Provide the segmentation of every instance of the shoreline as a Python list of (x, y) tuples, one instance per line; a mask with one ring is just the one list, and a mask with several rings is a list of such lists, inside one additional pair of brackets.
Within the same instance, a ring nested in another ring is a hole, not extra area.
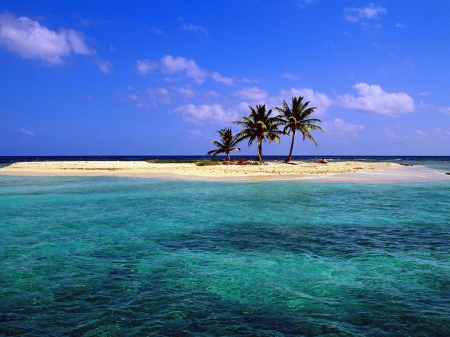
[(298, 161), (287, 164), (283, 162), (268, 162), (262, 165), (229, 165), (197, 166), (191, 163), (149, 163), (145, 161), (46, 161), (44, 162), (17, 162), (0, 169), (0, 175), (23, 176), (104, 176), (150, 178), (166, 180), (242, 181), (273, 181), (294, 180), (350, 182), (403, 182), (448, 180), (450, 177), (419, 166), (411, 167), (389, 162), (368, 162), (352, 161), (320, 163)]

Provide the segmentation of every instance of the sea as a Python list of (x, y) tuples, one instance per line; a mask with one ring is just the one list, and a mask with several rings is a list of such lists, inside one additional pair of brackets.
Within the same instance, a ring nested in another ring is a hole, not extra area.
[[(450, 336), (450, 181), (443, 173), (450, 172), (450, 157), (350, 157), (324, 156), (330, 160), (388, 161), (423, 167), (443, 174), (443, 179), (429, 182), (365, 183), (303, 180), (231, 182), (112, 177), (24, 177), (0, 175), (0, 336), (395, 336)], [(80, 157), (0, 157), (0, 165), (5, 166), (15, 161), (70, 160), (205, 159), (201, 156), (120, 156)], [(295, 157), (294, 160), (313, 160), (317, 157)], [(269, 156), (266, 160), (283, 160), (284, 157)]]

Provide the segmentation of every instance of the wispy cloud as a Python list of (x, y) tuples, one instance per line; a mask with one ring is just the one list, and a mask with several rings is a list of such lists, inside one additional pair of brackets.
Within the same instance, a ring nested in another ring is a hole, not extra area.
[(206, 31), (206, 28), (202, 26), (198, 25), (194, 25), (190, 23), (184, 23), (180, 28), (181, 30), (195, 32), (202, 32)]
[(378, 85), (369, 85), (365, 83), (358, 83), (352, 87), (358, 92), (358, 96), (350, 95), (349, 94), (343, 95), (337, 97), (337, 103), (344, 107), (383, 114), (394, 115), (401, 113), (411, 112), (415, 111), (415, 104), (413, 98), (404, 92), (392, 93), (387, 93)]
[(158, 64), (157, 62), (153, 62), (147, 59), (143, 59), (145, 60), (138, 60), (137, 63), (137, 69), (138, 73), (142, 75), (146, 75), (153, 72), (158, 66)]
[(344, 11), (345, 18), (349, 21), (355, 23), (361, 21), (378, 19), (382, 15), (386, 14), (387, 10), (381, 6), (377, 6), (371, 3), (367, 7), (354, 8), (356, 7), (345, 8)]
[(269, 95), (266, 91), (257, 87), (253, 87), (249, 88), (245, 88), (241, 89), (235, 93), (242, 99), (250, 100), (251, 103), (263, 103), (263, 101), (267, 99)]
[(162, 68), (163, 72), (171, 73), (184, 72), (187, 77), (192, 78), (198, 83), (203, 83), (208, 75), (206, 71), (202, 69), (192, 60), (187, 59), (183, 57), (174, 57), (170, 55), (167, 55), (160, 59), (160, 64)]
[(196, 91), (189, 87), (173, 87), (174, 91), (182, 95), (183, 97), (188, 98), (192, 98), (196, 96)]
[(429, 132), (428, 132), (421, 130), (416, 130), (415, 133), (416, 136), (421, 137), (428, 137), (430, 135)]
[(397, 126), (394, 131), (392, 128), (385, 126), (383, 129), (385, 137), (392, 139), (408, 139), (409, 137), (409, 136), (405, 134), (401, 134), (401, 129)]
[(137, 72), (142, 75), (148, 75), (158, 68), (162, 73), (169, 74), (182, 73), (188, 78), (192, 78), (196, 83), (201, 84), (209, 77), (215, 81), (227, 85), (233, 85), (234, 81), (232, 78), (224, 76), (217, 72), (209, 72), (203, 69), (193, 60), (182, 57), (175, 57), (171, 55), (166, 55), (159, 60), (159, 62), (153, 62), (147, 59), (137, 61)]
[(397, 23), (395, 27), (398, 28), (404, 29), (407, 28), (407, 25), (401, 23)]
[(99, 59), (95, 50), (88, 47), (83, 34), (72, 29), (61, 29), (57, 32), (43, 26), (38, 22), (26, 17), (21, 17), (17, 18), (12, 15), (5, 14), (0, 16), (0, 44), (6, 49), (19, 55), (25, 59), (39, 59), (50, 65), (55, 65), (62, 64), (64, 58), (73, 54), (86, 55), (91, 57), (102, 72), (107, 73), (111, 71), (112, 67), (109, 62)]
[(205, 133), (198, 129), (193, 129), (195, 130), (187, 130), (188, 138), (193, 139), (207, 139), (207, 140), (211, 139), (211, 136), (209, 134)]
[(171, 102), (170, 94), (168, 89), (163, 87), (159, 87), (161, 88), (148, 88), (147, 91), (150, 95), (154, 103), (159, 102), (166, 104), (170, 104)]
[(95, 62), (96, 64), (99, 68), (104, 74), (107, 74), (111, 72), (113, 68), (111, 63), (109, 61), (105, 60), (96, 60)]
[(281, 76), (284, 78), (294, 80), (298, 80), (299, 78), (294, 74), (290, 73), (286, 72), (288, 73), (285, 73)]
[(300, 8), (304, 8), (308, 6), (313, 4), (318, 3), (321, 1), (319, 0), (295, 0), (295, 2)]
[[(317, 117), (318, 116), (324, 115), (328, 108), (333, 104), (333, 100), (323, 93), (317, 92), (310, 88), (290, 88), (292, 89), (282, 91), (277, 101), (285, 100), (289, 105), (293, 96), (297, 97), (300, 96), (304, 97), (303, 102), (311, 101), (311, 107), (316, 107), (317, 109), (315, 113)], [(278, 102), (279, 106), (282, 105)]]
[(34, 136), (36, 134), (33, 132), (26, 129), (22, 128), (21, 127), (20, 131), (25, 134), (30, 136)]
[(234, 84), (234, 82), (232, 78), (227, 77), (223, 76), (217, 72), (212, 72), (211, 75), (214, 81), (225, 84), (230, 86)]
[(322, 124), (322, 128), (326, 131), (326, 135), (330, 136), (349, 137), (357, 137), (359, 132), (364, 130), (364, 126), (345, 122), (344, 120), (336, 118), (333, 122), (326, 122)]
[(86, 94), (82, 96), (83, 99), (92, 100), (94, 100), (94, 97), (92, 95)]
[(450, 131), (441, 129), (442, 128), (436, 128), (435, 127), (434, 132), (441, 135), (450, 136)]
[(153, 27), (150, 28), (150, 29), (153, 34), (161, 35), (165, 35), (165, 33), (161, 30), (157, 28)]
[(226, 110), (219, 104), (208, 105), (204, 104), (200, 105), (189, 104), (179, 107), (174, 110), (181, 115), (185, 121), (199, 125), (206, 124), (204, 123), (219, 124), (230, 123), (237, 119), (237, 113), (233, 110), (230, 109)]
[(184, 18), (180, 17), (178, 19), (181, 23), (180, 30), (189, 32), (202, 33), (206, 33), (207, 29), (204, 27), (200, 25), (195, 25), (191, 23), (185, 21)]
[(448, 114), (450, 115), (450, 106), (445, 106), (447, 107), (439, 107), (438, 109), (441, 113)]
[(257, 79), (252, 79), (245, 77), (244, 77), (240, 80), (244, 83), (250, 83), (248, 84), (257, 83), (260, 81)]

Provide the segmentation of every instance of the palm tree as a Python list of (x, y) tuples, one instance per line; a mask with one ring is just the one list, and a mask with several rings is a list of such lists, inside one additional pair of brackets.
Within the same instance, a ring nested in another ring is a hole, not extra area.
[(317, 147), (317, 143), (310, 132), (315, 130), (319, 130), (323, 131), (322, 128), (314, 123), (321, 122), (320, 119), (309, 118), (312, 113), (316, 110), (316, 107), (308, 107), (310, 100), (304, 103), (301, 101), (305, 98), (301, 96), (297, 97), (292, 97), (292, 105), (290, 108), (284, 100), (282, 108), (275, 107), (275, 110), (279, 112), (281, 117), (284, 121), (284, 133), (288, 135), (292, 132), (292, 137), (290, 149), (288, 157), (285, 160), (286, 163), (291, 161), (295, 137), (296, 130), (300, 131), (303, 137), (303, 141), (307, 138), (311, 140)]
[(261, 162), (263, 161), (262, 154), (262, 143), (267, 140), (270, 142), (275, 141), (279, 143), (281, 138), (278, 136), (284, 133), (278, 129), (278, 126), (283, 125), (283, 120), (278, 116), (271, 117), (272, 110), (266, 111), (265, 105), (256, 105), (256, 110), (249, 105), (250, 113), (249, 117), (244, 117), (239, 121), (233, 121), (234, 124), (242, 125), (244, 129), (238, 134), (240, 141), (248, 138), (248, 147), (256, 140), (256, 144), (258, 145), (257, 156), (257, 160)]
[(217, 154), (224, 153), (227, 155), (227, 160), (230, 161), (230, 154), (229, 156), (230, 151), (234, 151), (239, 152), (240, 148), (235, 147), (240, 141), (238, 135), (232, 135), (232, 128), (224, 128), (217, 131), (220, 136), (222, 143), (216, 141), (212, 141), (213, 144), (216, 145), (217, 149), (207, 152), (207, 155), (212, 155), (212, 160)]

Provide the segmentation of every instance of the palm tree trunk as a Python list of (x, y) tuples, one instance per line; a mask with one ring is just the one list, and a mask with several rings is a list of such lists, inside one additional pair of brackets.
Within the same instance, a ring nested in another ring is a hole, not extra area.
[(290, 149), (288, 157), (285, 160), (286, 164), (287, 163), (291, 161), (293, 149), (295, 137), (295, 128), (292, 133), (292, 137)]
[(229, 152), (225, 153), (227, 154), (227, 161), (230, 161), (230, 157)]
[(262, 153), (262, 140), (261, 140), (258, 145), (258, 158), (256, 159), (260, 162), (263, 162)]

